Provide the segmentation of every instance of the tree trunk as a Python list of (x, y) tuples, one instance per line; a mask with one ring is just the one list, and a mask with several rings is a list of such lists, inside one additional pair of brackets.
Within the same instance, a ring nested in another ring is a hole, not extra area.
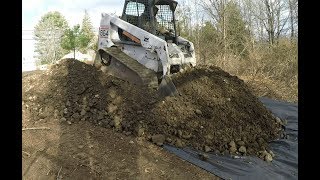
[(290, 17), (291, 31), (291, 39), (293, 39), (294, 35), (294, 21), (293, 8), (293, 4), (292, 0), (289, 0), (289, 7)]
[(223, 0), (223, 42), (224, 46), (223, 57), (224, 62), (225, 62), (226, 54), (226, 17), (225, 6), (226, 2), (227, 1)]
[(271, 2), (270, 2), (267, 0), (264, 1), (266, 7), (267, 19), (267, 29), (269, 42), (272, 46), (274, 43), (275, 36), (274, 23), (274, 10), (273, 4), (271, 8)]
[(74, 60), (76, 60), (75, 55), (75, 48), (73, 49), (74, 55)]

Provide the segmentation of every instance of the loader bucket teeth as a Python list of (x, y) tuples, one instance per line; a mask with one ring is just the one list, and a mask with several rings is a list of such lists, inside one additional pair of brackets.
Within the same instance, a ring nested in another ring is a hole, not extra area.
[(162, 97), (171, 96), (175, 96), (179, 93), (178, 92), (175, 85), (174, 84), (169, 76), (164, 76), (160, 84), (158, 90), (158, 94)]

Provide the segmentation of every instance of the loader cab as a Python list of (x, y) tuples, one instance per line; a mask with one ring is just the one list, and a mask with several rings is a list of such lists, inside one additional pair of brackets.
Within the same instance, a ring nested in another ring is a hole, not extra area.
[[(176, 39), (177, 37), (175, 19), (174, 13), (177, 6), (177, 2), (172, 0), (126, 0), (124, 6), (121, 18), (125, 21), (153, 34), (167, 41), (167, 42), (171, 42), (176, 43)], [(122, 34), (121, 29), (119, 32), (120, 38), (130, 41), (130, 39), (126, 38), (120, 34)]]

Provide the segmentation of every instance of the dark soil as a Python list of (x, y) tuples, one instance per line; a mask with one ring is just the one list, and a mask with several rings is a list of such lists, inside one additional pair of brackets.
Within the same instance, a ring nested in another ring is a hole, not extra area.
[[(53, 119), (71, 124), (87, 121), (106, 128), (111, 128), (128, 136), (140, 136), (158, 144), (167, 143), (181, 147), (188, 146), (198, 149), (223, 153), (257, 155), (258, 151), (268, 149), (267, 143), (279, 137), (281, 126), (272, 115), (255, 96), (251, 94), (244, 82), (236, 77), (229, 74), (216, 67), (196, 67), (173, 77), (173, 81), (180, 95), (175, 97), (157, 98), (154, 92), (144, 87), (137, 86), (123, 80), (104, 74), (93, 66), (69, 59), (60, 62), (41, 74), (27, 75), (23, 80), (23, 106), (26, 110), (25, 112), (33, 122), (42, 121), (49, 121)], [(241, 152), (238, 151), (242, 145)]]
[(260, 150), (268, 149), (267, 143), (279, 137), (281, 126), (276, 120), (269, 110), (267, 110), (257, 97), (251, 94), (250, 90), (244, 82), (237, 77), (233, 76), (217, 67), (211, 66), (199, 66), (174, 78), (173, 80), (177, 88), (180, 93), (180, 97), (170, 97), (167, 102), (168, 106), (176, 110), (169, 116), (177, 118), (172, 118), (181, 131), (183, 135), (192, 136), (189, 140), (182, 136), (182, 140), (188, 145), (190, 144), (195, 148), (205, 150), (205, 146), (209, 146), (212, 151), (217, 150), (222, 153), (230, 153), (231, 145), (235, 141), (237, 152), (242, 145), (246, 148), (246, 154), (251, 155), (256, 153)]

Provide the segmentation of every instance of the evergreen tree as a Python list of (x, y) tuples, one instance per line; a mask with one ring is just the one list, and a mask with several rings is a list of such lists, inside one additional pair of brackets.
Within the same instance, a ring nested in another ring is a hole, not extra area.
[(94, 41), (94, 37), (95, 35), (93, 29), (94, 29), (93, 27), (88, 13), (86, 9), (85, 12), (84, 17), (82, 21), (81, 34), (81, 43), (84, 43), (81, 45), (80, 52), (81, 50), (84, 54), (85, 53), (90, 49), (94, 49), (94, 48), (96, 41)]
[(45, 14), (34, 28), (34, 37), (36, 41), (35, 46), (35, 51), (37, 54), (35, 57), (37, 61), (37, 64), (47, 64), (52, 63), (58, 60), (65, 54), (65, 50), (60, 46), (61, 41), (61, 37), (63, 33), (68, 27), (67, 21), (66, 20), (59, 12), (55, 11), (56, 12), (50, 12)]

